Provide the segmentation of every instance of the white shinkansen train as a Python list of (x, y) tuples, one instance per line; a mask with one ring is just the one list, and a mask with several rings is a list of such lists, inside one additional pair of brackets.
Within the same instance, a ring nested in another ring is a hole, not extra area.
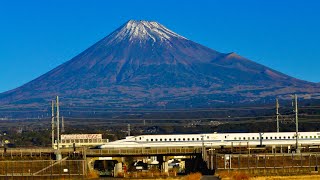
[[(158, 147), (202, 147), (203, 145), (207, 147), (218, 147), (243, 146), (250, 145), (251, 147), (258, 146), (291, 146), (295, 147), (296, 143), (296, 132), (266, 132), (264, 133), (219, 133), (197, 134), (187, 134), (165, 135), (151, 135), (129, 136), (124, 139), (111, 142), (101, 145), (97, 147), (102, 149), (107, 148), (134, 148), (143, 147), (147, 148)], [(299, 146), (307, 146), (320, 145), (320, 132), (298, 132), (298, 142)]]

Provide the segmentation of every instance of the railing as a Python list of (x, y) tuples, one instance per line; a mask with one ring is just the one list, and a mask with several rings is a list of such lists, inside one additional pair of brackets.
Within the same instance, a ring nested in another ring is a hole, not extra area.
[[(9, 148), (7, 149), (0, 149), (0, 158), (4, 158), (9, 157), (13, 158), (14, 157), (20, 157), (27, 156), (31, 157), (36, 156), (40, 157), (45, 156), (50, 157), (51, 155), (52, 154), (56, 152), (56, 149), (48, 148)], [(72, 148), (63, 148), (65, 149), (60, 149), (60, 152), (63, 154), (74, 154), (74, 149)], [(76, 151), (79, 154), (83, 154), (83, 151), (86, 149), (84, 148), (77, 148)]]
[(199, 153), (201, 152), (201, 148), (189, 148), (181, 147), (178, 147), (174, 148), (135, 148), (113, 149), (90, 149), (86, 150), (86, 155), (88, 156), (93, 155), (91, 156), (104, 155), (149, 155), (168, 154), (190, 154)]
[(303, 153), (299, 154), (250, 154), (244, 155), (236, 154), (238, 155), (230, 154), (216, 154), (216, 169), (228, 169), (232, 170), (241, 169), (274, 169), (297, 168), (310, 168), (310, 170), (315, 170), (319, 166), (320, 161), (319, 154), (311, 153)]
[[(107, 155), (111, 156), (132, 155), (146, 155), (169, 154), (174, 154), (172, 155), (179, 154), (188, 154), (201, 153), (202, 148), (188, 147), (174, 147), (152, 148), (147, 148), (143, 147), (137, 148), (132, 148), (110, 149), (90, 149), (79, 147), (80, 148), (76, 148), (76, 151), (81, 154), (86, 154), (86, 156), (90, 156)], [(55, 153), (56, 149), (48, 148), (35, 148), (31, 149), (23, 148), (10, 148), (10, 149), (3, 150), (5, 149), (0, 150), (0, 157), (9, 156), (37, 156), (48, 155), (54, 153)], [(63, 154), (73, 153), (75, 149), (71, 148), (61, 148), (60, 151)]]
[(30, 161), (0, 161), (0, 178), (5, 176), (6, 177), (17, 177), (15, 178), (21, 177), (21, 178), (26, 176), (31, 177), (57, 177), (59, 180), (62, 177), (67, 177), (71, 178), (71, 177), (79, 179), (86, 175), (86, 164), (85, 160), (66, 160), (62, 161), (46, 160), (34, 160)]

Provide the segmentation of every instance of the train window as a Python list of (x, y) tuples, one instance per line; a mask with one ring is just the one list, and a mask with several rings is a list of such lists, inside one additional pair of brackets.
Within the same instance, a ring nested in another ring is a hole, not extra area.
[(199, 141), (199, 138), (197, 138), (197, 141)]
[(185, 141), (185, 138), (183, 138), (183, 141)]
[(207, 136), (207, 139), (209, 139), (209, 136)]
[(162, 139), (159, 140), (162, 141)]
[(312, 137), (313, 136), (310, 136), (310, 140)]
[(225, 136), (225, 140), (227, 137), (228, 136)]
[(167, 139), (164, 139), (164, 141), (167, 141)]
[(320, 136), (317, 137), (320, 138)]
[(150, 140), (153, 141), (153, 139)]
[(248, 140), (250, 140), (250, 137), (248, 137)]
[(155, 141), (158, 141), (158, 139), (155, 139)]
[(253, 141), (255, 138), (256, 137), (252, 137)]
[(277, 139), (277, 137), (274, 138)]
[(259, 137), (257, 137), (257, 140), (259, 140)]
[(238, 138), (234, 137), (234, 141), (235, 140)]
[(264, 139), (262, 136), (261, 139)]
[(146, 139), (146, 141), (149, 141), (149, 139)]
[(296, 136), (292, 136), (292, 139), (296, 138), (294, 137)]
[(268, 137), (265, 138), (268, 139)]
[(178, 138), (178, 142), (179, 141), (182, 139)]
[(290, 139), (290, 136), (288, 136), (288, 139)]
[(190, 138), (186, 139), (189, 141), (190, 141)]
[(171, 141), (171, 138), (169, 138), (169, 141)]
[(270, 139), (273, 139), (271, 136)]
[(174, 141), (176, 141), (176, 138), (174, 138)]
[(138, 138), (135, 138), (135, 142), (137, 139)]
[(284, 139), (286, 139), (285, 135), (283, 138)]
[(313, 137), (316, 138), (316, 136)]
[(244, 140), (247, 138), (243, 137), (243, 141)]
[(192, 141), (194, 141), (194, 138), (192, 138)]
[(239, 140), (241, 140), (241, 137), (239, 137)]
[(281, 137), (278, 138), (281, 139)]

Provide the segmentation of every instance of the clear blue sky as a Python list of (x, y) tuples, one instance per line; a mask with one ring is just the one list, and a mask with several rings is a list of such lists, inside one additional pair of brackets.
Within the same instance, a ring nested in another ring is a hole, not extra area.
[(159, 22), (176, 32), (194, 41), (221, 52), (235, 52), (252, 60), (297, 78), (314, 82), (320, 82), (320, 0), (303, 0), (299, 1), (291, 0), (210, 0), (203, 1), (169, 0), (146, 1), (138, 0), (86, 0), (56, 0), (52, 1), (32, 0), (25, 1), (1, 0), (0, 5), (0, 93), (22, 85), (43, 74), (70, 59), (113, 31), (118, 27), (130, 19), (143, 20), (154, 20)]

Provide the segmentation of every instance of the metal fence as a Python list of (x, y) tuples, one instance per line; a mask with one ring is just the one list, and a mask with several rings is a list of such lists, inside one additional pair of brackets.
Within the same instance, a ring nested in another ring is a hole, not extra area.
[(57, 179), (61, 179), (62, 176), (65, 179), (83, 179), (86, 174), (86, 162), (83, 160), (63, 160), (59, 161), (51, 160), (30, 160), (26, 161), (0, 161), (0, 179)]
[(317, 170), (320, 163), (320, 158), (319, 154), (306, 154), (245, 154), (216, 154), (216, 169), (231, 169), (235, 170), (240, 169), (275, 169), (280, 168), (278, 169), (293, 168), (309, 168), (311, 172), (313, 170)]
[(150, 155), (169, 154), (176, 155), (176, 154), (180, 155), (181, 154), (190, 154), (201, 153), (201, 148), (191, 147), (170, 147), (166, 148), (133, 148), (113, 149), (87, 149), (86, 151), (86, 155), (89, 156), (107, 155), (112, 156), (135, 155)]

